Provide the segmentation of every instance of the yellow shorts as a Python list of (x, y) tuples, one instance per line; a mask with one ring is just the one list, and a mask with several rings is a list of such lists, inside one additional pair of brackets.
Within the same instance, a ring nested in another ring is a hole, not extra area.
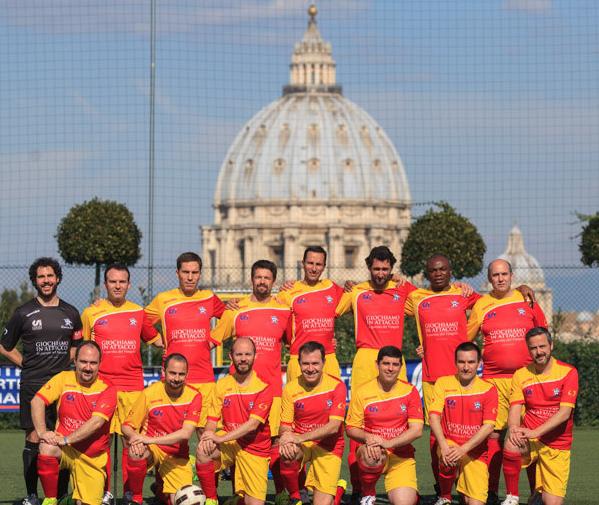
[[(480, 459), (476, 459), (470, 458), (467, 453), (460, 461), (458, 469), (458, 477), (456, 483), (456, 491), (470, 498), (486, 503), (488, 492), (488, 467), (487, 462)], [(451, 440), (447, 440), (449, 445), (457, 445)], [(440, 448), (436, 448), (439, 457), (441, 453)]]
[(127, 417), (133, 405), (137, 401), (142, 391), (119, 391), (117, 394), (117, 405), (111, 421), (110, 433), (116, 433), (120, 435), (122, 434), (121, 430), (121, 426)]
[[(325, 354), (325, 362), (323, 370), (324, 372), (337, 378), (341, 378), (341, 373), (339, 364), (335, 353)], [(290, 355), (287, 367), (287, 382), (288, 382), (301, 376), (301, 371), (297, 355)]]
[(385, 475), (385, 489), (387, 493), (394, 489), (405, 487), (413, 488), (417, 491), (416, 463), (414, 458), (402, 458), (392, 453), (389, 453), (387, 459), (383, 472)]
[(156, 445), (153, 444), (148, 446), (153, 460), (153, 466), (157, 467), (158, 471), (164, 482), (163, 487), (164, 494), (175, 494), (182, 486), (192, 484), (193, 476), (192, 468), (188, 458), (184, 458), (176, 457), (166, 453)]
[(422, 391), (424, 410), (424, 418), (425, 424), (429, 425), (428, 414), (429, 410), (431, 403), (432, 405), (434, 388), (435, 382), (422, 381)]
[(260, 500), (265, 500), (267, 491), (268, 476), (269, 464), (270, 458), (258, 456), (250, 453), (242, 449), (236, 441), (231, 441), (220, 444), (221, 460), (221, 470), (228, 467), (235, 465), (235, 491), (243, 496), (247, 495)]
[(536, 461), (536, 490), (548, 493), (556, 496), (565, 497), (566, 493), (570, 470), (570, 461), (571, 451), (556, 449), (550, 447), (537, 440), (530, 440), (530, 452), (529, 456), (523, 456), (523, 466), (528, 466)]
[(487, 378), (486, 381), (492, 384), (496, 387), (498, 394), (498, 404), (497, 415), (494, 429), (497, 431), (503, 430), (507, 428), (508, 414), (509, 412), (512, 380), (511, 378)]
[(208, 383), (193, 383), (187, 384), (191, 387), (197, 390), (201, 393), (202, 399), (202, 407), (199, 420), (197, 426), (201, 428), (205, 427), (207, 420), (207, 414), (209, 409), (215, 389), (215, 382), (210, 382)]
[(270, 428), (271, 436), (274, 437), (278, 436), (279, 432), (281, 416), (281, 397), (273, 397), (271, 409), (269, 415), (269, 424)]
[[(355, 392), (356, 388), (378, 376), (378, 369), (376, 365), (376, 361), (379, 350), (377, 349), (360, 348), (357, 351), (352, 364), (351, 383), (350, 390)], [(402, 367), (398, 378), (405, 381), (407, 380), (405, 361), (402, 357)]]
[(342, 461), (340, 457), (325, 449), (313, 442), (306, 442), (301, 445), (303, 454), (302, 465), (310, 464), (309, 468), (306, 475), (306, 487), (312, 490), (315, 489), (323, 493), (335, 496), (337, 489), (337, 483), (340, 476)]
[(60, 467), (70, 471), (70, 479), (73, 492), (73, 499), (78, 500), (86, 504), (97, 504), (101, 503), (104, 493), (104, 489), (106, 478), (106, 467), (108, 459), (107, 452), (98, 456), (91, 457), (79, 452), (71, 446), (63, 446)]

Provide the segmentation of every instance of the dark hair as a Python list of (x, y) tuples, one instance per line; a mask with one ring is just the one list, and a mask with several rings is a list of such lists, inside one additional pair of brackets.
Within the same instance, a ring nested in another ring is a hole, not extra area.
[(525, 336), (525, 339), (527, 343), (532, 338), (536, 336), (542, 335), (546, 336), (549, 343), (550, 345), (553, 341), (553, 338), (551, 334), (547, 328), (539, 326), (535, 327), (534, 327), (527, 332)]
[(370, 251), (369, 255), (365, 260), (367, 267), (371, 268), (373, 263), (375, 259), (381, 261), (389, 261), (391, 268), (394, 266), (397, 260), (393, 254), (387, 246), (376, 246)]
[(323, 363), (325, 360), (325, 350), (324, 346), (320, 343), (315, 341), (308, 341), (302, 345), (299, 349), (298, 356), (300, 362), (301, 360), (301, 355), (305, 353), (311, 353), (316, 351), (320, 351)]
[(477, 354), (477, 361), (481, 361), (481, 351), (477, 344), (473, 342), (461, 342), (456, 348), (454, 352), (454, 360), (457, 361), (458, 352), (466, 352), (475, 351)]
[(385, 346), (380, 349), (377, 355), (377, 359), (376, 360), (378, 364), (384, 357), (388, 357), (397, 358), (401, 361), (403, 356), (401, 351), (397, 346), (388, 345), (390, 346)]
[(179, 353), (173, 353), (169, 355), (168, 355), (165, 360), (163, 366), (163, 370), (164, 368), (165, 372), (168, 366), (171, 361), (176, 361), (185, 363), (187, 369), (188, 367), (188, 362), (184, 355), (183, 355)]
[(128, 277), (127, 278), (129, 282), (130, 278), (130, 272), (127, 266), (123, 264), (119, 263), (113, 263), (106, 266), (104, 273), (104, 280), (106, 283), (107, 279), (107, 273), (111, 270), (122, 271), (126, 272)]
[(304, 251), (303, 257), (302, 261), (305, 261), (307, 256), (310, 252), (324, 255), (324, 263), (326, 264), (327, 257), (327, 253), (325, 249), (323, 247), (319, 246), (308, 246)]
[(37, 270), (41, 267), (51, 267), (55, 274), (58, 279), (58, 284), (62, 278), (62, 270), (60, 265), (56, 259), (49, 257), (40, 257), (33, 262), (29, 268), (29, 277), (33, 285), (36, 286)]
[(508, 267), (509, 271), (509, 273), (513, 273), (512, 266), (510, 262), (502, 258), (496, 258), (489, 263), (487, 267), (487, 277), (489, 281), (491, 278), (491, 268), (494, 262), (498, 261), (502, 261), (506, 263)]
[(270, 271), (273, 275), (273, 280), (276, 280), (277, 273), (277, 269), (276, 265), (272, 261), (266, 260), (258, 260), (252, 265), (251, 270), (251, 277), (253, 278), (257, 269), (266, 269)]
[(450, 270), (452, 269), (452, 265), (451, 261), (448, 256), (442, 253), (435, 253), (432, 255), (426, 260), (425, 265), (425, 269), (431, 261), (437, 258), (441, 258), (446, 260), (448, 264)]
[(239, 338), (235, 338), (233, 342), (230, 350), (230, 354), (232, 354), (234, 350), (236, 342), (241, 339), (246, 340), (250, 342), (254, 352), (255, 355), (256, 353), (256, 346), (254, 342), (251, 338), (247, 337), (237, 337)]
[(99, 345), (95, 341), (91, 340), (86, 340), (82, 342), (76, 347), (75, 354), (75, 360), (79, 359), (80, 352), (83, 348), (87, 347), (91, 347), (97, 350), (97, 351), (99, 355), (99, 360), (101, 360), (102, 356), (102, 351)]
[(189, 262), (197, 262), (199, 265), (201, 271), (202, 267), (202, 261), (200, 256), (194, 252), (184, 252), (178, 256), (176, 262), (177, 270), (181, 269), (182, 263)]

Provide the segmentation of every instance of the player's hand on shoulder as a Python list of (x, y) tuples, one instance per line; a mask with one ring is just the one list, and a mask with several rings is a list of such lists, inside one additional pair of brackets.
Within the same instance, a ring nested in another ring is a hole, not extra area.
[(534, 290), (530, 287), (528, 285), (522, 284), (515, 289), (520, 292), (524, 298), (531, 308), (533, 308), (536, 301), (535, 294)]
[(402, 286), (407, 282), (405, 278), (399, 274), (397, 273), (393, 273), (395, 274), (392, 274), (391, 280), (397, 284), (397, 287), (401, 287)]
[(418, 357), (422, 359), (424, 356), (424, 350), (422, 345), (419, 345), (415, 350)]
[(291, 290), (294, 286), (296, 282), (296, 280), (287, 280), (285, 281), (284, 281), (280, 288), (280, 291), (286, 291)]
[(457, 281), (455, 281), (452, 285), (457, 288), (461, 289), (462, 293), (462, 296), (466, 298), (470, 297), (475, 291), (473, 287), (469, 284), (465, 282)]
[(238, 310), (240, 309), (239, 302), (239, 298), (232, 298), (228, 300), (227, 300), (225, 304), (225, 309), (233, 311)]
[(353, 288), (357, 283), (355, 281), (351, 280), (346, 280), (343, 288), (345, 293), (351, 292)]
[(103, 299), (101, 298), (96, 298), (92, 301), (91, 306), (96, 307), (97, 307), (102, 303)]

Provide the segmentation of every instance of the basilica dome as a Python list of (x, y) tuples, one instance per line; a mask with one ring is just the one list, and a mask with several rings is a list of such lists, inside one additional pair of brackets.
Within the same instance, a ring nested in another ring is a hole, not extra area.
[(513, 273), (513, 285), (525, 284), (537, 289), (545, 287), (545, 280), (543, 271), (537, 259), (526, 251), (522, 233), (518, 226), (515, 224), (509, 234), (507, 247), (503, 254), (498, 257), (505, 260), (511, 264)]

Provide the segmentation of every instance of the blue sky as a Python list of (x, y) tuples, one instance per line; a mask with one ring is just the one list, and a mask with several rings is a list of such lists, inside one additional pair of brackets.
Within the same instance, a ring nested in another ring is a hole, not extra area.
[[(544, 265), (578, 265), (576, 237), (579, 229), (574, 212), (597, 212), (599, 204), (599, 3), (588, 0), (402, 0), (352, 1), (319, 1), (318, 24), (324, 38), (331, 42), (344, 95), (367, 110), (385, 129), (403, 159), (415, 205), (414, 214), (425, 211), (427, 201), (447, 200), (477, 224), (488, 246), (489, 257), (502, 253), (512, 224), (520, 225), (529, 251)], [(12, 239), (0, 241), (0, 264), (21, 265), (41, 254), (55, 253), (54, 232), (60, 219), (72, 205), (97, 195), (127, 203), (145, 233), (147, 228), (149, 0), (54, 0), (8, 0), (0, 13), (0, 165), (4, 193), (0, 203), (0, 233)], [(262, 107), (278, 98), (287, 79), (291, 50), (306, 28), (308, 2), (291, 0), (206, 1), (157, 2), (156, 173), (156, 261), (168, 265), (182, 249), (200, 249), (199, 225), (212, 222), (212, 197), (217, 174), (228, 147), (243, 124)], [(576, 286), (589, 272), (557, 272), (556, 282)]]

